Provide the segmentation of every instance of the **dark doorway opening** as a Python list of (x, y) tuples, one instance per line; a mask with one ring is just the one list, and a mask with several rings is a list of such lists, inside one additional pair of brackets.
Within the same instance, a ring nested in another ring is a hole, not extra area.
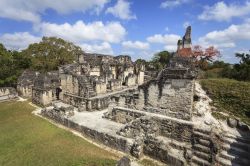
[(56, 88), (56, 99), (59, 100), (60, 98), (60, 94), (62, 91), (62, 89), (60, 88)]

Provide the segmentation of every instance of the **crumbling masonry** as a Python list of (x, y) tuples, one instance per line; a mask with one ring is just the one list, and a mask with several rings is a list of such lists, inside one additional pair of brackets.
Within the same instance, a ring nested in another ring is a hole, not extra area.
[[(51, 73), (46, 76), (42, 75), (37, 78), (32, 89), (32, 98), (35, 103), (49, 106), (44, 108), (41, 112), (42, 115), (77, 131), (88, 137), (108, 146), (127, 153), (139, 158), (145, 155), (170, 165), (180, 166), (187, 165), (198, 165), (202, 166), (217, 165), (229, 166), (234, 165), (249, 165), (250, 147), (250, 141), (241, 137), (233, 137), (214, 130), (210, 127), (203, 128), (193, 121), (194, 113), (194, 91), (195, 85), (194, 80), (197, 74), (191, 58), (180, 56), (177, 51), (169, 64), (160, 72), (156, 78), (144, 82), (144, 66), (133, 63), (128, 56), (120, 56), (116, 57), (91, 54), (87, 54), (79, 57), (78, 62), (73, 64), (62, 66), (59, 69), (57, 78)], [(178, 49), (182, 49), (191, 48), (191, 27), (188, 27), (185, 35), (182, 40), (178, 41)]]

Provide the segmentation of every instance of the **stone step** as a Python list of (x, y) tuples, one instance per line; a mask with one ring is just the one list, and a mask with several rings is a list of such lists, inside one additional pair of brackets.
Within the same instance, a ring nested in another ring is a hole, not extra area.
[(210, 140), (210, 135), (205, 134), (200, 132), (194, 131), (193, 133), (195, 138), (196, 137), (201, 138), (205, 140)]
[(197, 164), (193, 162), (192, 163), (191, 161), (190, 166), (201, 166)]
[(197, 156), (197, 157), (209, 162), (211, 161), (211, 155), (210, 154), (199, 151), (194, 151), (194, 155)]
[(236, 155), (231, 154), (226, 151), (221, 151), (219, 155), (219, 157), (223, 158), (227, 160), (229, 160), (235, 163), (237, 163), (241, 165), (250, 165), (250, 161), (249, 158), (243, 158), (242, 156)]
[(204, 133), (202, 134), (210, 135), (211, 131), (211, 130), (204, 129), (198, 128), (194, 128), (193, 130), (197, 132)]
[(240, 142), (245, 143), (250, 145), (250, 137), (245, 138), (241, 137), (237, 137), (228, 135), (224, 135), (224, 137), (236, 140), (236, 142)]
[(231, 146), (233, 146), (246, 151), (249, 152), (250, 152), (250, 144), (244, 143), (236, 140), (232, 138), (224, 137), (223, 136), (223, 141)]
[(212, 164), (207, 161), (204, 160), (196, 156), (193, 156), (192, 159), (192, 163), (194, 163), (199, 166), (211, 166)]
[(201, 139), (198, 139), (199, 144), (200, 144), (204, 146), (209, 147), (210, 145), (210, 141), (200, 138)]
[(216, 156), (216, 160), (219, 165), (224, 166), (244, 166), (246, 165), (241, 165), (236, 163), (229, 160), (223, 159), (225, 158), (217, 157)]
[(207, 147), (199, 144), (195, 144), (193, 147), (193, 149), (199, 151), (199, 152), (203, 152), (209, 154), (210, 154), (211, 151), (210, 148)]
[(249, 158), (250, 154), (250, 153), (242, 149), (232, 146), (231, 146), (228, 144), (223, 144), (222, 147), (223, 150), (228, 151), (226, 152), (231, 154), (240, 156), (244, 158)]

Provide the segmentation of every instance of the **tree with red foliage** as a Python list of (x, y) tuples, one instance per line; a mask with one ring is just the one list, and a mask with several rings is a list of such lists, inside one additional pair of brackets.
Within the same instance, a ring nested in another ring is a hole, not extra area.
[(214, 47), (213, 46), (207, 47), (209, 48), (204, 49), (200, 46), (194, 46), (193, 52), (193, 56), (195, 56), (196, 60), (198, 65), (201, 69), (206, 70), (208, 65), (208, 62), (212, 62), (216, 57), (220, 56), (220, 51)]
[(214, 60), (214, 58), (219, 56), (220, 55), (220, 51), (214, 47), (212, 46), (209, 47), (204, 49), (199, 45), (194, 45), (192, 49), (190, 48), (183, 48), (179, 50), (178, 51), (178, 55), (181, 56), (186, 57), (190, 57), (195, 59), (195, 63), (202, 69), (206, 69), (208, 62), (210, 62)]

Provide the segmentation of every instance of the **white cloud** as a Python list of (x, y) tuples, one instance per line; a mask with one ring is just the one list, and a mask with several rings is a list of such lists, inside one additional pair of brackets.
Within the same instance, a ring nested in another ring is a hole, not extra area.
[(160, 34), (155, 34), (155, 35), (148, 37), (147, 40), (148, 42), (155, 43), (171, 44), (177, 44), (177, 42), (181, 37), (179, 35), (171, 34), (162, 35)]
[(134, 14), (132, 14), (130, 7), (131, 3), (128, 2), (124, 0), (118, 0), (115, 6), (111, 7), (109, 7), (106, 11), (106, 13), (110, 13), (114, 15), (114, 16), (125, 20), (136, 19), (136, 15)]
[(56, 11), (57, 13), (62, 14), (67, 14), (73, 12), (84, 12), (89, 10), (93, 10), (97, 12), (98, 12), (103, 9), (104, 5), (110, 1), (108, 0), (41, 0), (9, 0), (1, 0), (0, 3), (0, 17), (23, 21), (39, 22), (40, 20), (40, 16), (48, 9), (52, 9)]
[(132, 49), (145, 50), (149, 49), (150, 45), (149, 47), (149, 43), (137, 41), (134, 42), (130, 41), (124, 41), (122, 44), (123, 47), (127, 49)]
[(250, 27), (250, 23), (248, 22), (238, 25), (234, 25), (234, 24), (223, 30), (217, 31), (213, 31), (208, 33), (204, 36), (198, 39), (199, 43), (201, 43), (201, 45), (208, 46), (212, 45), (217, 47), (220, 48), (229, 48), (236, 47), (238, 41), (240, 41), (245, 40), (250, 41), (250, 30), (249, 32)]
[(225, 4), (222, 0), (222, 2), (218, 2), (212, 6), (206, 6), (205, 9), (202, 14), (201, 14), (197, 17), (201, 20), (208, 20), (225, 21), (229, 21), (234, 17), (239, 17), (244, 16), (250, 14), (250, 2), (248, 1), (246, 1), (244, 5), (230, 4), (229, 5)]
[(172, 34), (160, 35), (162, 34), (156, 34), (147, 38), (147, 41), (151, 43), (160, 43), (165, 45), (164, 49), (168, 50), (169, 51), (176, 51), (177, 47), (177, 41), (182, 38), (178, 35)]
[(160, 7), (165, 8), (171, 8), (179, 6), (186, 3), (188, 3), (192, 0), (167, 0), (163, 2), (162, 2), (160, 6)]
[(0, 37), (0, 41), (9, 49), (19, 50), (27, 48), (29, 44), (34, 43), (40, 42), (42, 38), (31, 35), (29, 32), (19, 32), (17, 33), (10, 34), (8, 33), (4, 34), (1, 36)]
[(85, 43), (80, 45), (80, 46), (83, 50), (83, 51), (91, 53), (96, 53), (107, 54), (111, 55), (114, 54), (113, 50), (111, 46), (108, 42), (104, 42), (99, 45), (95, 44), (87, 44)]
[(53, 36), (60, 37), (67, 40), (77, 43), (79, 43), (85, 41), (94, 41), (92, 40), (104, 41), (112, 43), (117, 43), (124, 39), (125, 34), (126, 36), (126, 31), (124, 27), (118, 22), (109, 22), (105, 24), (104, 23), (100, 21), (89, 23), (87, 24), (82, 21), (78, 21), (74, 24), (64, 23), (64, 24), (42, 23), (40, 29), (43, 35), (48, 36)]

